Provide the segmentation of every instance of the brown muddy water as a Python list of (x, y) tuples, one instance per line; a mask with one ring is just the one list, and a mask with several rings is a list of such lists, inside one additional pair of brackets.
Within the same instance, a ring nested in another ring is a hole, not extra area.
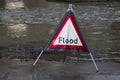
[[(14, 54), (15, 55), (11, 57), (15, 57), (24, 56), (29, 53), (33, 54), (33, 55), (39, 52), (46, 44), (54, 30), (64, 14), (68, 7), (68, 3), (46, 2), (48, 1), (42, 0), (1, 0), (0, 3), (0, 53), (1, 57), (9, 57)], [(120, 25), (120, 7), (119, 2), (94, 2), (90, 3), (74, 3), (73, 6), (74, 11), (78, 21), (84, 34), (89, 47), (94, 55), (98, 58), (102, 58), (111, 59), (109, 58), (115, 59), (119, 59), (120, 53)]]
[[(120, 75), (119, 67), (120, 67), (119, 63), (112, 62), (115, 61), (119, 62), (120, 60), (120, 6), (120, 2), (103, 2), (75, 3), (74, 2), (73, 7), (76, 17), (85, 36), (86, 41), (93, 54), (94, 55), (96, 60), (100, 60), (100, 62), (98, 62), (98, 66), (101, 67), (102, 72), (98, 74), (94, 73), (94, 69), (92, 69), (93, 67), (89, 61), (88, 62), (89, 59), (87, 55), (81, 54), (82, 58), (78, 58), (84, 62), (79, 63), (81, 64), (75, 62), (75, 64), (73, 60), (76, 60), (76, 56), (80, 56), (72, 53), (72, 56), (69, 56), (66, 54), (73, 62), (74, 63), (51, 62), (52, 63), (42, 60), (36, 67), (32, 67), (33, 60), (28, 61), (30, 60), (28, 59), (35, 59), (41, 50), (43, 49), (57, 25), (61, 19), (68, 7), (68, 3), (48, 2), (44, 0), (0, 0), (0, 56), (1, 60), (0, 61), (1, 64), (0, 69), (0, 80), (119, 80), (120, 78), (119, 73)], [(52, 60), (54, 59), (63, 61), (61, 60), (64, 58), (63, 53), (64, 55), (63, 51), (61, 54), (55, 54), (59, 52), (48, 52), (52, 54), (43, 54), (42, 58)], [(27, 62), (20, 62), (19, 58), (24, 60), (24, 58), (25, 58)], [(108, 60), (108, 62), (107, 62), (103, 60)]]

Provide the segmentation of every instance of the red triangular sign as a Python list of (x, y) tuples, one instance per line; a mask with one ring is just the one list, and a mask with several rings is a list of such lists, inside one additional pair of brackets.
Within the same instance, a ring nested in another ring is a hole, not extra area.
[(49, 48), (53, 48), (64, 49), (77, 49), (86, 50), (87, 48), (84, 40), (81, 34), (81, 31), (78, 29), (80, 29), (75, 19), (73, 12), (69, 11), (71, 12), (67, 12), (62, 21), (61, 22), (61, 23), (58, 27), (58, 28), (55, 33), (50, 42), (48, 45)]
[(82, 33), (80, 29), (80, 26), (78, 24), (72, 9), (72, 5), (70, 4), (68, 9), (62, 20), (55, 31), (53, 35), (46, 46), (40, 53), (38, 57), (34, 63), (33, 66), (34, 66), (44, 51), (45, 50), (48, 48), (57, 49), (55, 48), (60, 49), (76, 49), (76, 51), (83, 50), (81, 51), (85, 51), (89, 53), (90, 53), (90, 55), (92, 59), (96, 69), (98, 72), (98, 68), (92, 55), (88, 47), (87, 46), (87, 45), (83, 37)]

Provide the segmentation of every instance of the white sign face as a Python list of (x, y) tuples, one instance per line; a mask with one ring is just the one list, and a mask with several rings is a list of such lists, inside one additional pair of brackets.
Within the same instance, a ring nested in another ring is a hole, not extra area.
[(55, 45), (71, 45), (75, 46), (73, 45), (78, 46), (83, 46), (82, 42), (81, 42), (80, 38), (77, 33), (77, 31), (76, 31), (74, 26), (70, 18), (69, 18), (63, 27), (61, 31), (58, 35), (54, 43), (52, 44)]

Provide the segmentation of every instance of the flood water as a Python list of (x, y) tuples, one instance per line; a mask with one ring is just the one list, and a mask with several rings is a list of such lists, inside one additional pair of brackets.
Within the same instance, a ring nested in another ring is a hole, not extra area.
[[(0, 3), (0, 56), (5, 57), (15, 53), (17, 56), (23, 54), (27, 54), (27, 52), (34, 52), (32, 53), (33, 55), (36, 51), (34, 50), (38, 50), (43, 48), (46, 43), (49, 39), (54, 30), (64, 14), (68, 7), (68, 3), (50, 2), (48, 2), (44, 0), (1, 0)], [(94, 2), (90, 3), (74, 3), (73, 6), (74, 11), (77, 19), (84, 34), (89, 47), (94, 55), (98, 58), (103, 58), (112, 59), (110, 58), (119, 59), (120, 57), (120, 6), (120, 2)]]
[[(86, 55), (82, 57), (80, 62), (73, 61), (77, 58), (69, 56), (74, 60), (68, 60), (72, 62), (71, 63), (67, 62), (55, 61), (51, 61), (45, 60), (49, 56), (50, 59), (54, 59), (52, 58), (55, 57), (60, 60), (63, 58), (60, 54), (54, 54), (53, 52), (49, 52), (52, 54), (43, 54), (43, 56), (44, 60), (40, 59), (40, 60), (34, 68), (32, 65), (34, 61), (33, 58), (35, 59), (39, 53), (44, 47), (49, 39), (51, 35), (54, 31), (59, 22), (66, 11), (68, 7), (68, 3), (50, 2), (49, 2), (45, 0), (0, 0), (0, 59), (0, 73), (0, 80), (119, 80), (120, 78), (120, 69), (119, 71), (120, 65), (119, 63), (120, 59), (120, 6), (120, 2), (95, 2), (79, 3), (75, 3), (74, 2), (73, 7), (76, 17), (85, 36), (84, 36), (88, 45), (96, 59), (102, 61), (97, 61), (98, 68), (101, 70), (97, 74), (92, 63), (92, 62), (87, 61), (89, 60), (86, 56)], [(26, 59), (22, 61), (23, 58), (27, 58)], [(52, 55), (53, 57), (50, 56)]]

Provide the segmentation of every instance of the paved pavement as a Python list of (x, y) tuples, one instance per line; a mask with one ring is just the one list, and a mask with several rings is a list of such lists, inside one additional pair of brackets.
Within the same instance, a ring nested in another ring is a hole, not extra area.
[(32, 65), (34, 61), (35, 60), (22, 61), (18, 59), (1, 59), (0, 62), (0, 80), (120, 80), (120, 63), (115, 62), (111, 61), (97, 61), (97, 64), (99, 68), (99, 72), (96, 72), (95, 68), (92, 62), (90, 61), (80, 61), (79, 63), (75, 62), (63, 62), (51, 61), (39, 60), (39, 61), (34, 68)]

